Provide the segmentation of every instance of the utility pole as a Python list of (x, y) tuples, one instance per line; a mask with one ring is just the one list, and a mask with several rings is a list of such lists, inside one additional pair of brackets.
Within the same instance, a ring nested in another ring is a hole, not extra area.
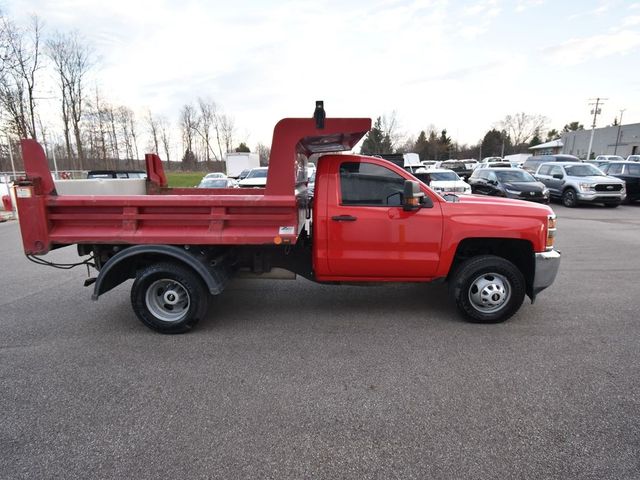
[[(603, 104), (603, 101), (608, 99), (604, 99), (599, 97), (597, 97), (595, 103), (589, 103), (589, 105), (593, 105), (595, 107), (590, 111), (594, 115), (593, 119), (592, 128), (590, 139), (586, 160), (590, 160), (590, 158), (593, 141), (596, 124), (597, 117), (601, 112), (600, 108)], [(593, 98), (589, 100), (594, 100)]]
[(620, 138), (620, 134), (622, 122), (623, 112), (627, 109), (621, 109), (620, 112), (620, 117), (618, 123), (618, 128), (614, 150), (614, 155), (616, 155), (619, 142)]

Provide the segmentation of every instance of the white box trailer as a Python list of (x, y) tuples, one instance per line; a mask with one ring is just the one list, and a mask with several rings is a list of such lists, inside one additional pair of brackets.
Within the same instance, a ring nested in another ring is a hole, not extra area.
[(237, 178), (243, 170), (248, 169), (256, 168), (260, 166), (259, 153), (239, 152), (226, 153), (225, 159), (227, 176)]

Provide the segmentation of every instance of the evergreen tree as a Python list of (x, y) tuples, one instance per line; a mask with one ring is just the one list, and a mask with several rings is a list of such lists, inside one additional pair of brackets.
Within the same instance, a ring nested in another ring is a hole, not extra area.
[(546, 142), (547, 141), (552, 141), (560, 137), (560, 136), (559, 132), (555, 129), (552, 129), (547, 132)]
[(369, 155), (376, 154), (385, 154), (392, 153), (392, 143), (389, 135), (384, 133), (381, 117), (378, 117), (372, 129), (367, 134), (360, 151), (361, 154)]
[(584, 126), (577, 121), (576, 121), (568, 123), (564, 126), (562, 132), (565, 133), (570, 131), (574, 131), (583, 130)]
[(250, 151), (249, 147), (243, 142), (241, 142), (237, 148), (236, 147), (235, 152), (244, 152), (249, 153)]
[(415, 143), (413, 148), (413, 152), (418, 153), (420, 160), (425, 160), (429, 159), (428, 153), (429, 144), (424, 130), (420, 132), (420, 133)]

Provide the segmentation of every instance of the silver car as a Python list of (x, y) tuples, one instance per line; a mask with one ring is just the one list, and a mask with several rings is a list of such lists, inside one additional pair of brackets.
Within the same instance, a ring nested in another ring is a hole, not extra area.
[(580, 203), (600, 203), (606, 206), (616, 208), (626, 197), (625, 182), (614, 177), (608, 176), (595, 166), (584, 163), (563, 162), (541, 163), (536, 172), (535, 177), (544, 184), (549, 190), (551, 197), (562, 201), (563, 205), (567, 207), (574, 207)]

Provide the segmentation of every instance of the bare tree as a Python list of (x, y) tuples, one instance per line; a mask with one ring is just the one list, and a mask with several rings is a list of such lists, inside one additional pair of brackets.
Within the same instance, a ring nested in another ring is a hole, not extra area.
[(187, 152), (193, 152), (193, 146), (194, 136), (198, 127), (198, 120), (196, 112), (193, 106), (189, 104), (185, 104), (181, 110), (180, 117), (180, 124), (182, 131), (183, 149)]
[(68, 150), (70, 154), (69, 128), (70, 123), (75, 141), (78, 159), (78, 168), (83, 169), (85, 158), (82, 142), (81, 124), (84, 102), (84, 79), (91, 66), (90, 58), (93, 51), (79, 38), (77, 33), (67, 34), (58, 33), (47, 42), (48, 54), (55, 66), (59, 79), (62, 101), (62, 113)]
[(118, 136), (116, 128), (117, 114), (116, 109), (112, 106), (106, 106), (105, 109), (105, 116), (108, 123), (108, 135), (110, 139), (111, 148), (112, 156), (116, 161), (120, 159), (120, 154), (118, 142)]
[(262, 166), (268, 166), (269, 162), (270, 154), (270, 148), (262, 143), (258, 143), (255, 151), (258, 153), (261, 167)]
[(42, 28), (42, 24), (37, 16), (33, 16), (28, 33), (26, 33), (2, 15), (0, 19), (0, 104), (9, 115), (9, 128), (21, 137), (37, 139), (36, 126), (36, 101), (35, 97), (36, 75), (41, 68), (40, 59), (41, 51), (40, 40)]
[(159, 117), (158, 123), (160, 134), (160, 138), (166, 158), (168, 166), (170, 165), (170, 144), (171, 146), (170, 129), (167, 120), (163, 117)]
[(150, 110), (147, 110), (147, 114), (146, 119), (148, 131), (151, 136), (153, 152), (159, 155), (159, 135), (160, 135), (158, 122), (153, 116)]
[(135, 130), (135, 118), (134, 113), (129, 107), (121, 106), (116, 109), (116, 120), (119, 126), (121, 137), (125, 150), (125, 156), (128, 163), (131, 167), (133, 158), (138, 159), (137, 137)]
[[(212, 155), (214, 160), (219, 160), (219, 159), (212, 147), (211, 130), (212, 126), (217, 127), (217, 107), (214, 101), (198, 98), (198, 104), (200, 111), (198, 130), (199, 135), (202, 137), (205, 154), (205, 159), (208, 163), (211, 161)], [(218, 131), (216, 127), (216, 132)]]
[(537, 114), (531, 115), (521, 112), (514, 115), (507, 115), (502, 121), (498, 122), (498, 126), (503, 130), (505, 130), (512, 140), (514, 145), (521, 145), (531, 139), (538, 131), (541, 135), (548, 121), (546, 117)]
[(235, 132), (235, 126), (233, 118), (231, 116), (224, 114), (219, 114), (217, 124), (220, 132), (220, 136), (225, 153), (231, 152), (233, 148), (233, 140)]
[(100, 93), (98, 88), (96, 85), (94, 99), (93, 108), (90, 115), (93, 125), (93, 135), (96, 143), (97, 155), (107, 167), (109, 165), (107, 158), (107, 124), (107, 113), (100, 97)]
[(384, 114), (381, 119), (382, 129), (383, 134), (390, 140), (392, 149), (394, 149), (401, 141), (402, 136), (399, 130), (399, 124), (396, 111), (392, 111), (392, 112), (388, 114)]

